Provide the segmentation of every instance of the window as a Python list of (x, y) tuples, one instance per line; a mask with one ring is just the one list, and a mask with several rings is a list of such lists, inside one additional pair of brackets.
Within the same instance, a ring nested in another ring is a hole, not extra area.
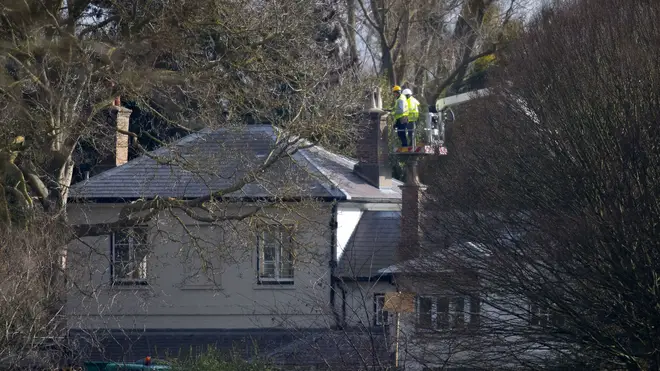
[(260, 232), (258, 239), (258, 282), (261, 284), (292, 284), (294, 279), (293, 256), (292, 242), (290, 236), (282, 229), (274, 229)]
[(547, 306), (535, 304), (530, 304), (530, 325), (535, 326), (547, 326), (551, 324), (556, 326), (563, 325), (563, 319), (559, 314), (551, 312)]
[(538, 305), (532, 304), (530, 307), (531, 316), (530, 317), (530, 324), (534, 326), (546, 326), (549, 319), (549, 313), (546, 308)]
[(448, 328), (450, 319), (450, 302), (449, 298), (443, 297), (437, 299), (437, 324), (436, 324), (438, 328)]
[(113, 283), (145, 284), (147, 280), (147, 257), (148, 253), (147, 232), (145, 228), (139, 227), (113, 233), (112, 238), (112, 249), (111, 253), (112, 257), (111, 274)]
[(465, 321), (465, 314), (470, 312), (465, 311), (465, 299), (462, 297), (458, 297), (453, 299), (453, 311), (449, 314), (452, 316), (453, 322), (454, 327), (459, 328), (463, 328)]
[(468, 327), (478, 327), (480, 316), (480, 302), (478, 297), (441, 297), (419, 296), (417, 302), (418, 327), (422, 328), (431, 329), (463, 328), (467, 324)]
[(388, 324), (389, 317), (389, 313), (384, 310), (385, 302), (385, 294), (375, 294), (374, 299), (374, 311), (375, 309), (374, 317), (376, 326), (384, 326)]
[(419, 326), (423, 328), (432, 328), (435, 321), (436, 312), (435, 305), (435, 298), (431, 297), (420, 297), (418, 301)]
[(470, 316), (468, 326), (474, 328), (478, 328), (480, 324), (481, 318), (481, 303), (479, 297), (473, 295), (470, 299), (470, 312), (469, 310)]

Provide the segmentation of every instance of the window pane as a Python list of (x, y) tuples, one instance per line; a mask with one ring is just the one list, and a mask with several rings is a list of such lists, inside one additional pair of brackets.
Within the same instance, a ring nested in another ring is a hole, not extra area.
[(564, 324), (564, 319), (563, 315), (553, 311), (554, 312), (550, 313), (550, 319), (551, 323), (555, 326), (563, 326)]
[(259, 276), (262, 278), (276, 278), (276, 274), (275, 274), (277, 266), (275, 251), (276, 244), (272, 234), (270, 232), (264, 231), (260, 234), (259, 243)]
[(135, 228), (127, 231), (115, 232), (113, 239), (113, 279), (122, 280), (146, 280), (146, 266), (148, 251), (147, 237), (146, 230), (141, 228)]
[(471, 297), (470, 300), (470, 320), (469, 325), (472, 327), (477, 327), (480, 325), (481, 313), (481, 305), (479, 297)]
[(432, 316), (433, 302), (433, 298), (429, 297), (419, 297), (419, 323), (420, 327), (427, 328), (432, 328), (433, 320)]
[(264, 261), (272, 262), (276, 261), (276, 254), (277, 244), (276, 240), (271, 233), (265, 232), (263, 235), (263, 251)]
[(281, 245), (280, 256), (281, 262), (280, 267), (281, 269), (280, 274), (280, 278), (291, 279), (293, 278), (294, 274), (293, 257), (291, 245), (288, 243), (284, 243)]
[(388, 312), (383, 310), (385, 303), (385, 295), (377, 295), (375, 298), (375, 324), (379, 326), (386, 325), (388, 320)]
[(530, 310), (531, 314), (530, 323), (532, 325), (538, 325), (540, 324), (540, 320), (539, 316), (540, 308), (536, 305), (532, 304)]
[(437, 328), (447, 328), (449, 325), (449, 298), (439, 298), (437, 304)]
[(464, 325), (465, 309), (465, 303), (464, 298), (460, 297), (461, 298), (455, 298), (454, 301), (454, 326), (459, 328), (463, 326)]
[(549, 321), (550, 313), (549, 315), (549, 310), (546, 308), (542, 308), (539, 315), (540, 321), (540, 325), (543, 326), (547, 326)]
[(276, 278), (275, 271), (276, 273), (276, 263), (272, 261), (265, 261), (261, 263), (262, 267), (262, 268), (260, 272), (260, 276), (263, 278)]
[(293, 265), (289, 262), (283, 262), (281, 268), (280, 274), (280, 278), (287, 279), (292, 279), (294, 276), (294, 272)]
[(115, 245), (129, 245), (130, 238), (130, 234), (126, 232), (122, 231), (123, 232), (116, 232), (114, 238)]

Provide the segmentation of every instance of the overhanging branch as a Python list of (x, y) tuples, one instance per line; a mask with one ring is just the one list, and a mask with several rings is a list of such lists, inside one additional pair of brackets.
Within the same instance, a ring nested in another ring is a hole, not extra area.
[(179, 209), (195, 220), (203, 222), (215, 222), (225, 220), (241, 220), (252, 216), (261, 210), (260, 208), (246, 213), (233, 216), (207, 216), (199, 215), (194, 209), (203, 207), (204, 203), (217, 199), (221, 199), (227, 195), (240, 190), (246, 185), (256, 181), (259, 175), (288, 153), (292, 146), (289, 142), (275, 151), (275, 155), (269, 157), (269, 159), (255, 169), (236, 181), (233, 185), (201, 197), (190, 200), (165, 199), (157, 197), (151, 200), (138, 201), (123, 207), (119, 214), (119, 220), (110, 223), (82, 224), (71, 226), (72, 238), (77, 238), (110, 234), (113, 231), (131, 227), (148, 222), (160, 212), (169, 209)]

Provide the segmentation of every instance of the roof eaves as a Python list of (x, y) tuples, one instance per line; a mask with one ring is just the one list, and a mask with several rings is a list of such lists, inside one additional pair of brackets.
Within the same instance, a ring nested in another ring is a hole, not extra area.
[[(376, 197), (353, 197), (349, 200), (352, 202), (359, 203), (366, 203), (397, 204), (401, 204), (403, 199), (399, 198), (388, 198), (384, 197), (380, 198)], [(396, 191), (391, 191), (394, 192)]]

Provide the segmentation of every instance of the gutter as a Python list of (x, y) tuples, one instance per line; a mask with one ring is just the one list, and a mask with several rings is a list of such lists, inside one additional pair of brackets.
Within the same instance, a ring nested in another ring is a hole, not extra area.
[(363, 276), (365, 277), (349, 277), (341, 278), (342, 283), (343, 282), (382, 282), (393, 279), (392, 278), (392, 274), (388, 272), (389, 273), (381, 273), (381, 274), (369, 277)]
[[(330, 304), (335, 320), (335, 325), (337, 329), (343, 329), (342, 320), (336, 308), (336, 288), (340, 283), (340, 281), (336, 275), (336, 269), (338, 265), (336, 256), (337, 252), (337, 235), (338, 223), (337, 221), (338, 205), (335, 201), (332, 208), (330, 224), (331, 230), (330, 246), (331, 254), (331, 258), (329, 262), (330, 272)], [(344, 292), (343, 297), (345, 304), (345, 294)]]
[[(311, 196), (299, 197), (290, 197), (282, 198), (267, 196), (259, 196), (251, 197), (243, 196), (241, 197), (232, 197), (216, 198), (215, 201), (227, 203), (243, 202), (245, 203), (274, 202), (289, 202), (293, 203), (297, 202), (310, 201), (333, 202), (339, 200), (346, 200), (345, 196), (325, 196), (315, 197)], [(161, 196), (157, 195), (153, 197), (74, 197), (69, 197), (69, 203), (90, 203), (90, 202), (102, 204), (103, 203), (127, 203), (140, 200), (150, 201), (158, 197), (171, 197), (171, 195), (167, 195)], [(201, 196), (189, 197), (176, 197), (176, 199), (181, 201), (194, 200), (207, 195), (199, 195)]]
[(400, 204), (402, 203), (401, 198), (369, 197), (351, 197), (348, 201), (356, 203), (372, 203), (393, 204)]

